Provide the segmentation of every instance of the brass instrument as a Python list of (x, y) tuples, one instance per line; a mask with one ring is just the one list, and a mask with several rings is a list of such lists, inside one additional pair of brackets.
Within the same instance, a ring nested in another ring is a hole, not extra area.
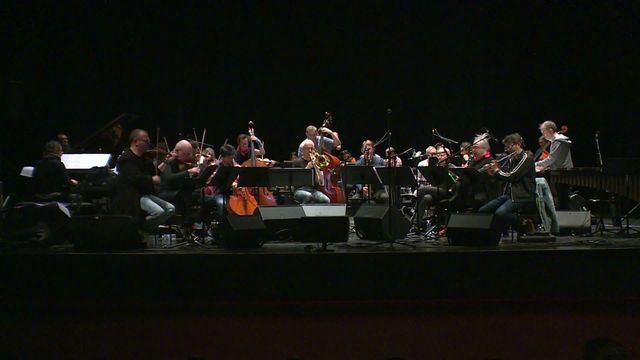
[(323, 154), (319, 154), (312, 150), (310, 153), (311, 162), (315, 169), (317, 184), (323, 187), (324, 183), (324, 179), (322, 173), (322, 169), (327, 168), (330, 162), (328, 156)]

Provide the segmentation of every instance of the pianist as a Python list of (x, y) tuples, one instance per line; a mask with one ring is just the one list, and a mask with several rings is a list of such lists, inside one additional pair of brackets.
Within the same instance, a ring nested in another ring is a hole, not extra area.
[(67, 201), (72, 185), (77, 184), (77, 181), (69, 178), (65, 166), (61, 161), (61, 157), (63, 153), (62, 146), (58, 141), (53, 140), (46, 143), (44, 150), (42, 159), (38, 162), (34, 168), (33, 179), (33, 187), (34, 199), (37, 201)]

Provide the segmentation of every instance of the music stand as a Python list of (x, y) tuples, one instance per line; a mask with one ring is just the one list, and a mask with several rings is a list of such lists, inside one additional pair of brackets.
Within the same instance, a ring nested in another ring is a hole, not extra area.
[(268, 172), (269, 186), (281, 186), (289, 188), (289, 197), (293, 202), (294, 192), (294, 188), (303, 186), (312, 187), (314, 186), (314, 176), (313, 169), (299, 168), (268, 168)]
[[(231, 195), (229, 190), (237, 177), (239, 172), (240, 167), (228, 166), (221, 166), (216, 169), (214, 167), (215, 174), (211, 181), (212, 185), (218, 188), (223, 189), (223, 199), (223, 217), (226, 210), (226, 196)], [(174, 245), (169, 248), (172, 248), (194, 245), (205, 246), (205, 244), (195, 240), (192, 242), (186, 242)], [(206, 228), (205, 230), (205, 237), (206, 235)]]
[(390, 201), (396, 201), (396, 187), (409, 186), (413, 187), (417, 186), (417, 181), (410, 167), (402, 167), (376, 167), (375, 170), (379, 176), (383, 185), (389, 186), (389, 197)]
[(378, 188), (382, 187), (382, 182), (380, 179), (373, 166), (357, 166), (345, 166), (341, 167), (341, 180), (344, 187), (348, 185), (369, 185), (369, 193), (367, 197), (367, 202), (369, 203), (371, 199), (371, 195), (373, 192), (373, 188)]
[(268, 167), (242, 167), (238, 169), (238, 187), (269, 187), (270, 185)]
[[(436, 188), (436, 195), (440, 200), (440, 185), (446, 183), (449, 177), (448, 168), (441, 167), (430, 163), (430, 165), (425, 167), (417, 167), (417, 169), (421, 175), (425, 178), (428, 183)], [(419, 214), (420, 204), (420, 199), (416, 199), (416, 206), (418, 213), (418, 219), (420, 218)], [(435, 227), (435, 224), (431, 230), (426, 233), (429, 234)], [(427, 234), (428, 237), (433, 238), (433, 237)], [(448, 213), (448, 206), (447, 211)]]

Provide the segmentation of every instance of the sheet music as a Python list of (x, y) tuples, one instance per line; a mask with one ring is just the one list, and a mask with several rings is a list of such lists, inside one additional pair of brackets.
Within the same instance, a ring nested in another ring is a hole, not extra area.
[(94, 167), (107, 167), (111, 156), (111, 154), (62, 154), (61, 160), (64, 164), (67, 170), (83, 170), (90, 169)]

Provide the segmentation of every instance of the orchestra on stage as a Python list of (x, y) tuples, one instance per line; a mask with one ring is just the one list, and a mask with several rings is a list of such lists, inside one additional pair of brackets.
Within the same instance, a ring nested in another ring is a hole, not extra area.
[[(132, 217), (144, 232), (154, 234), (159, 227), (178, 223), (186, 241), (191, 239), (193, 230), (203, 223), (219, 222), (226, 216), (251, 216), (258, 208), (296, 204), (347, 204), (350, 208), (365, 204), (395, 207), (409, 220), (414, 233), (436, 237), (447, 236), (447, 218), (453, 213), (493, 214), (501, 227), (513, 229), (520, 236), (537, 232), (558, 233), (557, 209), (567, 209), (571, 189), (595, 174), (574, 169), (571, 153), (572, 142), (567, 135), (567, 126), (558, 127), (553, 121), (544, 121), (539, 126), (538, 149), (530, 149), (521, 134), (513, 133), (497, 140), (486, 130), (459, 144), (442, 136), (434, 129), (434, 137), (442, 140), (418, 152), (413, 149), (399, 153), (383, 141), (361, 140), (360, 156), (353, 156), (354, 149), (345, 149), (338, 133), (332, 126), (332, 114), (327, 112), (321, 126), (308, 125), (304, 130), (305, 138), (291, 152), (291, 158), (281, 161), (269, 159), (265, 141), (257, 137), (253, 123), (249, 123), (247, 132), (233, 137), (235, 144), (226, 142), (217, 149), (207, 143), (206, 130), (200, 136), (194, 131), (193, 138), (179, 140), (172, 146), (163, 138), (144, 129), (134, 129), (122, 135), (123, 151), (111, 161), (108, 173), (108, 205), (103, 211)], [(57, 139), (46, 143), (42, 159), (33, 167), (33, 201), (73, 202), (74, 194), (82, 194), (83, 187), (63, 163), (65, 152), (78, 152), (78, 147), (71, 147), (67, 134), (58, 134)], [(636, 187), (624, 184), (610, 190), (633, 199), (638, 196)], [(608, 181), (600, 170), (599, 181)], [(589, 184), (596, 188), (601, 184)]]

